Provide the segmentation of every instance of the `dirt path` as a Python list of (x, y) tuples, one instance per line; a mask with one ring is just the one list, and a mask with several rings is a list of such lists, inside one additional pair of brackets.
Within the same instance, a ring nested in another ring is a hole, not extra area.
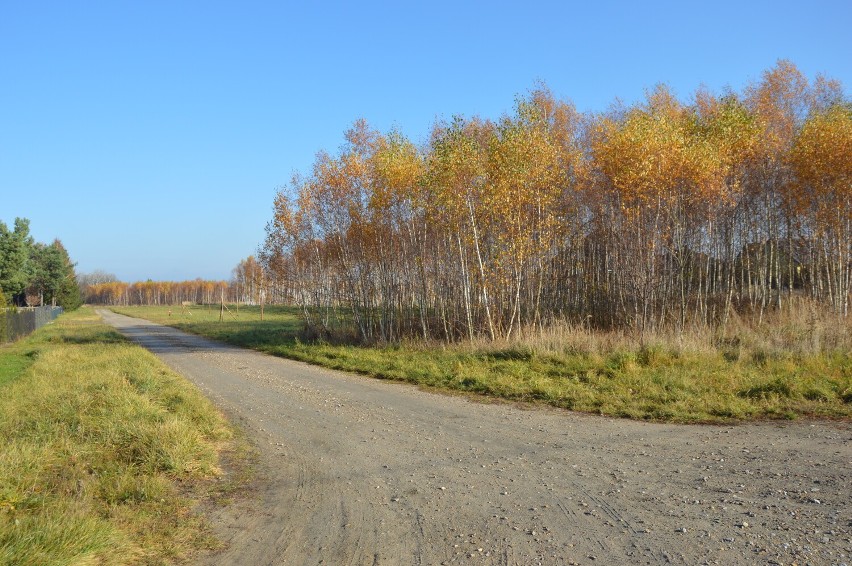
[(236, 503), (212, 518), (228, 549), (205, 560), (210, 564), (259, 565), (606, 564), (852, 564), (852, 427), (847, 423), (770, 423), (726, 427), (661, 425), (581, 415), (556, 410), (476, 403), (460, 398), (423, 392), (413, 387), (344, 374), (230, 347), (141, 320), (102, 311), (103, 319), (152, 351), (195, 383), (244, 427), (260, 451), (261, 471), (255, 496)]

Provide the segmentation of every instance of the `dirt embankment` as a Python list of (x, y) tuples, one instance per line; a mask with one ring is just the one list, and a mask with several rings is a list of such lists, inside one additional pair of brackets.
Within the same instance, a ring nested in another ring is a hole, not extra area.
[(764, 423), (722, 427), (662, 425), (579, 415), (557, 410), (476, 403), (462, 398), (431, 394), (406, 386), (338, 373), (227, 346), (144, 321), (104, 312), (103, 319), (150, 349), (198, 385), (244, 427), (259, 450), (260, 472), (253, 494), (218, 512), (212, 520), (227, 549), (202, 561), (211, 564), (519, 564), (852, 564), (852, 424), (823, 422)]

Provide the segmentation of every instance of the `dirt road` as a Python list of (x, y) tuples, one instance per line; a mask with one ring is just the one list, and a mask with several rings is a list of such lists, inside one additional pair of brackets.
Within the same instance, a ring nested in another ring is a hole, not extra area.
[(852, 564), (852, 425), (836, 423), (787, 422), (732, 426), (676, 426), (617, 420), (548, 409), (477, 403), (466, 399), (423, 392), (413, 387), (339, 373), (226, 346), (145, 321), (103, 312), (104, 320), (149, 349), (196, 384), (245, 429), (259, 450), (261, 472), (253, 495), (212, 517), (219, 536), (228, 544), (226, 550), (203, 561), (210, 564), (259, 565), (606, 564)]

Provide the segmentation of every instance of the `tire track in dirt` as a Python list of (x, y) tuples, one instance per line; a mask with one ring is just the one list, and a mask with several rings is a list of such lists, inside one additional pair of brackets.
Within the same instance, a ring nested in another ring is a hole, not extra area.
[(227, 548), (199, 563), (252, 565), (283, 564), (521, 564), (655, 564), (852, 563), (852, 427), (846, 422), (775, 422), (733, 426), (678, 426), (602, 418), (549, 409), (475, 403), (464, 398), (426, 393), (413, 387), (334, 372), (231, 347), (143, 321), (103, 312), (103, 319), (150, 349), (199, 387), (244, 429), (259, 451), (259, 474), (251, 495), (217, 512), (210, 518)]

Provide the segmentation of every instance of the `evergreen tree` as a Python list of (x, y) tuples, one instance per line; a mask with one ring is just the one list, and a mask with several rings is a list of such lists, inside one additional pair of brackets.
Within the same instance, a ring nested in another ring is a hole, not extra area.
[(30, 251), (33, 245), (33, 240), (29, 233), (29, 220), (24, 218), (16, 218), (14, 224), (14, 230), (10, 231), (4, 222), (0, 221), (0, 290), (5, 296), (7, 302), (18, 304), (24, 304), (23, 293), (30, 279)]

